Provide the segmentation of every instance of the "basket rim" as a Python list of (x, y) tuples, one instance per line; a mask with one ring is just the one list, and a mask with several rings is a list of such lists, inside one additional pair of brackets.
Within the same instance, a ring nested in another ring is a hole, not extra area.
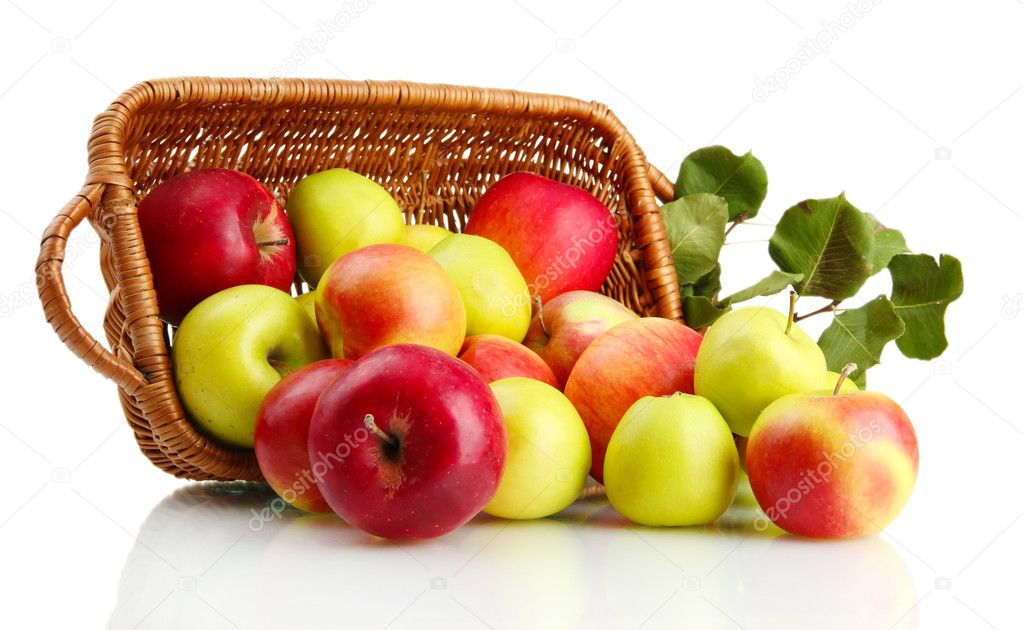
[[(137, 191), (126, 162), (125, 137), (137, 113), (174, 106), (233, 104), (261, 107), (344, 107), (385, 110), (396, 108), (544, 118), (570, 117), (622, 146), (623, 174), (621, 191), (633, 223), (634, 257), (643, 262), (641, 281), (652, 296), (655, 315), (681, 320), (681, 296), (655, 192), (664, 188), (630, 133), (606, 104), (569, 97), (505, 89), (400, 81), (284, 78), (278, 79), (193, 77), (176, 77), (142, 81), (123, 92), (95, 120), (88, 144), (89, 168), (85, 183), (92, 212), (78, 211), (77, 220), (60, 228), (69, 232), (87, 214), (104, 222), (114, 219), (107, 231), (111, 242), (112, 286), (125, 310), (121, 333), (130, 341), (133, 353), (115, 344), (108, 356), (97, 356), (91, 365), (110, 379), (117, 373), (122, 395), (132, 398), (139, 413), (128, 420), (149, 432), (158, 450), (151, 445), (142, 450), (157, 465), (173, 475), (197, 479), (256, 479), (261, 477), (252, 452), (225, 448), (202, 436), (177, 409), (178, 403), (163, 326), (158, 316), (153, 280), (139, 231), (135, 207)], [(48, 315), (54, 328), (77, 327), (80, 334), (61, 337), (78, 355), (84, 343), (91, 342), (89, 352), (101, 352), (71, 313), (69, 301), (65, 310)], [(189, 423), (195, 444), (183, 439), (182, 422)], [(57, 290), (67, 296), (61, 283)]]

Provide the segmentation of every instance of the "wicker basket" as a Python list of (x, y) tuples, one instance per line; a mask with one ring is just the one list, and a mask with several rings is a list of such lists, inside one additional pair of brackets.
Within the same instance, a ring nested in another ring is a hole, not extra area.
[[(491, 89), (393, 82), (180, 78), (144, 82), (126, 91), (96, 118), (89, 142), (89, 169), (85, 185), (46, 228), (36, 269), (39, 294), (48, 321), (72, 353), (118, 385), (122, 407), (143, 453), (158, 467), (175, 476), (199, 480), (260, 479), (252, 452), (221, 447), (198, 432), (185, 417), (172, 380), (168, 331), (158, 317), (153, 282), (136, 218), (136, 203), (156, 185), (174, 175), (193, 168), (233, 167), (251, 174), (283, 198), (303, 175), (339, 165), (373, 178), (393, 194), (409, 219), (461, 228), (481, 191), (504, 174), (525, 169), (588, 189), (617, 214), (621, 247), (603, 291), (641, 314), (681, 319), (681, 301), (655, 193), (665, 199), (672, 195), (671, 183), (648, 164), (630, 134), (605, 105), (563, 97)], [(110, 298), (103, 327), (110, 349), (87, 333), (73, 313), (60, 270), (69, 233), (87, 217), (101, 237), (100, 263)]]

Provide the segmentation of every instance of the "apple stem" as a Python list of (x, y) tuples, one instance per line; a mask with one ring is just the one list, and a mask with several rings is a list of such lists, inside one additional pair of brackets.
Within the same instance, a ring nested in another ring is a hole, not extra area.
[(425, 203), (427, 192), (427, 186), (429, 174), (428, 170), (424, 169), (421, 171), (422, 185), (422, 189), (419, 202), (419, 207), (416, 216), (416, 224), (422, 224), (426, 209), (425, 207)]
[(794, 323), (795, 317), (795, 307), (798, 296), (794, 290), (789, 290), (789, 309), (786, 328), (785, 329), (785, 335), (789, 334)]
[(537, 295), (533, 298), (537, 308), (537, 314), (538, 320), (542, 330), (545, 335), (550, 336), (550, 333), (545, 323), (543, 316), (543, 308), (542, 297), (539, 295)]
[(291, 241), (287, 238), (282, 238), (280, 239), (269, 240), (263, 241), (257, 241), (257, 247), (282, 246), (287, 246)]
[(797, 314), (793, 317), (793, 321), (797, 322), (822, 313), (834, 311), (840, 303), (840, 300), (833, 300), (831, 303), (813, 311), (805, 314)]
[(833, 394), (837, 396), (840, 392), (842, 386), (850, 374), (858, 369), (857, 363), (847, 363), (844, 367), (839, 375), (834, 389)]
[(395, 447), (396, 443), (394, 438), (383, 431), (376, 425), (374, 417), (372, 414), (366, 414), (364, 418), (364, 424), (368, 431), (375, 436), (390, 445)]

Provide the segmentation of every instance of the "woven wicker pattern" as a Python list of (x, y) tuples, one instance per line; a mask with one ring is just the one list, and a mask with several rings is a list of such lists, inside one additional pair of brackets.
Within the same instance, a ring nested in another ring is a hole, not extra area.
[[(237, 167), (263, 182), (283, 200), (301, 177), (337, 165), (373, 178), (395, 196), (410, 222), (425, 221), (459, 231), (479, 194), (501, 176), (522, 169), (587, 188), (615, 213), (622, 245), (603, 291), (641, 314), (681, 319), (680, 294), (655, 196), (671, 198), (671, 182), (649, 165), (629, 133), (605, 106), (564, 97), (475, 88), (395, 82), (182, 78), (144, 82), (126, 91), (96, 120), (89, 143), (89, 170), (84, 187), (60, 212), (45, 232), (37, 265), (38, 290), (48, 322), (73, 353), (118, 385), (122, 406), (143, 453), (157, 466), (173, 475), (197, 480), (260, 479), (252, 452), (222, 448), (196, 431), (184, 415), (174, 387), (169, 358), (170, 335), (157, 316), (155, 293), (135, 214), (137, 202), (156, 185), (174, 175), (194, 168)], [(60, 270), (69, 233), (86, 218), (102, 237), (100, 265), (111, 296), (103, 328), (110, 350), (85, 331), (73, 313)]]

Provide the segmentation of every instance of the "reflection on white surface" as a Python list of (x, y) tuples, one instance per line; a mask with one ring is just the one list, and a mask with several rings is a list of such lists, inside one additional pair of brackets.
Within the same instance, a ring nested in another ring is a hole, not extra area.
[(289, 511), (266, 522), (254, 518), (272, 497), (264, 487), (250, 484), (197, 484), (176, 491), (156, 506), (143, 526), (123, 569), (116, 607), (110, 619), (111, 628), (306, 628), (351, 627), (636, 628), (683, 627), (706, 628), (823, 628), (916, 627), (914, 582), (900, 556), (880, 537), (841, 542), (808, 541), (785, 536), (778, 530), (759, 534), (752, 526), (754, 511), (747, 494), (712, 528), (659, 529), (631, 526), (601, 498), (582, 500), (555, 518), (517, 523), (481, 516), (443, 539), (401, 545), (373, 538), (334, 518)]

